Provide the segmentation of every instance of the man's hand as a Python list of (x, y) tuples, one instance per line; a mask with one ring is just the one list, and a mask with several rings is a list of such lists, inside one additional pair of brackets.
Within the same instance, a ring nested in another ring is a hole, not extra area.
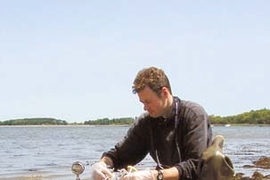
[(93, 180), (102, 180), (110, 178), (111, 178), (115, 175), (105, 166), (107, 165), (103, 162), (101, 161), (99, 162), (98, 162), (92, 165), (90, 169), (90, 179)]
[(151, 170), (140, 170), (142, 171), (137, 171), (129, 173), (121, 178), (119, 179), (122, 180), (156, 180), (156, 178), (153, 171)]

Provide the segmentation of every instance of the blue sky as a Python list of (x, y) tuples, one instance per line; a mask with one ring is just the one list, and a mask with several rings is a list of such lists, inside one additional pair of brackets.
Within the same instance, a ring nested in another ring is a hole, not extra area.
[(131, 87), (137, 72), (144, 67), (156, 66), (165, 70), (170, 78), (174, 94), (185, 100), (190, 100), (200, 103), (206, 110), (210, 114), (226, 116), (239, 114), (247, 111), (270, 107), (270, 85), (269, 81), (270, 73), (269, 69), (270, 65), (270, 1), (265, 0), (213, 1), (119, 1), (90, 1), (82, 0), (76, 1), (50, 0), (46, 1), (13, 0), (0, 2), (0, 80), (1, 84), (0, 99), (0, 120), (39, 117), (50, 117), (66, 120), (70, 122), (82, 122), (92, 119), (102, 118), (135, 117), (143, 112), (143, 106), (138, 100), (137, 95), (132, 94)]

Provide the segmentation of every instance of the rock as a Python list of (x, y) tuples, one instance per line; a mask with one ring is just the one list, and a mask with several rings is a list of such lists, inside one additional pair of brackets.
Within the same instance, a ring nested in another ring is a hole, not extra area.
[(259, 160), (252, 162), (255, 164), (257, 168), (270, 169), (270, 157), (260, 157)]
[(261, 173), (257, 171), (255, 171), (252, 176), (253, 179), (255, 180), (259, 180), (264, 178), (264, 175)]
[(244, 175), (243, 173), (239, 173), (235, 174), (233, 178), (230, 180), (270, 180), (270, 175), (267, 175), (265, 176), (261, 173), (257, 171), (255, 171), (252, 176), (253, 177), (249, 177), (245, 176)]
[(245, 165), (242, 167), (247, 168), (255, 168), (255, 166), (253, 165)]
[[(242, 173), (236, 173), (232, 179), (230, 180), (270, 180), (270, 174), (268, 175), (264, 175), (258, 171), (255, 171), (251, 177), (247, 177)], [(244, 168), (255, 168), (253, 167), (265, 169), (270, 169), (270, 157), (263, 157), (265, 156), (261, 157), (256, 161), (253, 162), (254, 165), (244, 165)]]

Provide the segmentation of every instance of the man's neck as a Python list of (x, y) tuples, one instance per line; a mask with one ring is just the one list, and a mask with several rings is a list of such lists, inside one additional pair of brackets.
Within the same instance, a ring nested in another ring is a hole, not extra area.
[(164, 118), (168, 118), (171, 114), (173, 109), (173, 96), (170, 96), (168, 99), (167, 109), (166, 107), (165, 112), (163, 116)]

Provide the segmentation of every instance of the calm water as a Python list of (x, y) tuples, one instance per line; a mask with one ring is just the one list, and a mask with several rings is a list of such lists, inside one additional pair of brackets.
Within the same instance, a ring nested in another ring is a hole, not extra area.
[[(128, 126), (66, 126), (62, 127), (56, 126), (42, 126), (40, 127), (0, 127), (0, 179), (4, 179), (21, 176), (42, 176), (42, 179), (72, 180), (76, 179), (70, 170), (71, 164), (78, 160), (82, 162), (86, 165), (86, 171), (81, 175), (82, 179), (87, 179), (90, 165), (99, 160), (102, 153), (112, 147), (117, 141), (121, 139), (128, 129)], [(233, 163), (236, 172), (242, 172), (250, 176), (255, 170), (259, 170), (265, 174), (270, 174), (269, 169), (268, 171), (259, 169), (249, 169), (243, 168), (243, 165), (250, 165), (261, 156), (265, 156), (270, 157), (270, 126), (265, 127), (251, 126), (233, 126), (227, 127), (215, 126), (213, 129), (214, 135), (221, 134), (225, 137), (224, 153), (230, 157)], [(139, 168), (155, 167), (155, 165), (149, 156), (138, 165)]]

